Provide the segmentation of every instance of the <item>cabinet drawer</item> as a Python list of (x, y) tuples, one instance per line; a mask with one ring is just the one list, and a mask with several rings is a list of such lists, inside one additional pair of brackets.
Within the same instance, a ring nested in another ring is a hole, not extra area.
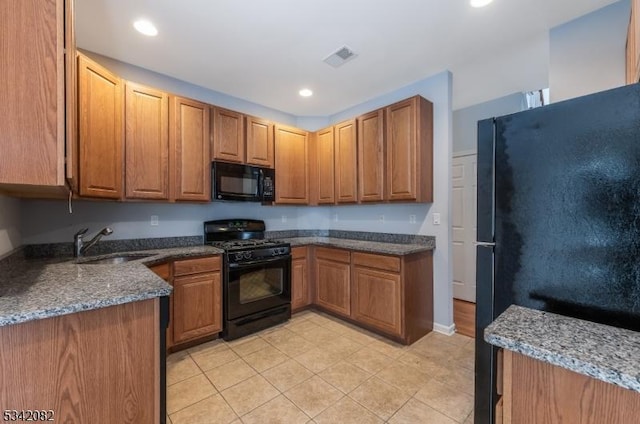
[(315, 257), (319, 258), (338, 262), (349, 263), (350, 261), (350, 252), (345, 250), (328, 248), (317, 247)]
[(302, 259), (306, 258), (307, 254), (307, 249), (306, 245), (301, 247), (294, 247), (291, 249), (291, 253), (292, 259)]
[(352, 254), (353, 264), (378, 269), (396, 272), (400, 272), (400, 258), (398, 257), (355, 252)]
[(221, 269), (221, 263), (220, 256), (215, 256), (213, 257), (208, 257), (176, 261), (174, 264), (174, 276), (178, 276), (198, 273), (218, 271)]

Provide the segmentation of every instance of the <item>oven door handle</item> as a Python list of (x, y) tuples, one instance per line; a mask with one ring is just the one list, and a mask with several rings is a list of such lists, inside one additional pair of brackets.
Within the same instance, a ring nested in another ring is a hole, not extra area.
[(233, 263), (229, 264), (229, 268), (232, 269), (242, 268), (247, 267), (272, 263), (280, 261), (285, 260), (285, 261), (291, 259), (291, 255), (287, 255), (285, 256), (279, 256), (275, 258), (251, 261), (239, 263)]

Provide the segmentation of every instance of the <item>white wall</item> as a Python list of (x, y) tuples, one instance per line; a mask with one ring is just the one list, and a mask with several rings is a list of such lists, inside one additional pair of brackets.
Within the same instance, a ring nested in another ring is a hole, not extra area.
[(477, 150), (477, 125), (479, 120), (501, 116), (521, 111), (526, 109), (526, 99), (523, 93), (516, 93), (476, 105), (453, 111), (453, 151), (457, 152), (473, 150)]
[[(215, 202), (208, 204), (125, 203), (93, 201), (74, 201), (73, 214), (68, 213), (66, 201), (50, 200), (22, 200), (22, 233), (24, 244), (31, 244), (61, 242), (69, 242), (73, 240), (73, 235), (79, 228), (88, 227), (91, 234), (106, 226), (111, 226), (114, 232), (109, 239), (151, 238), (202, 235), (204, 221), (217, 219), (238, 218), (261, 219), (265, 221), (268, 230), (299, 229), (299, 215), (301, 210), (306, 217), (307, 212), (302, 211), (302, 207), (265, 207), (258, 204), (237, 202)], [(305, 216), (302, 220), (302, 228), (316, 228)], [(150, 226), (150, 215), (158, 215), (159, 226)]]
[(20, 201), (17, 199), (0, 195), (0, 256), (5, 254), (22, 245), (22, 238), (20, 232), (21, 215), (20, 214)]
[(549, 85), (551, 103), (625, 85), (625, 56), (626, 36), (630, 13), (630, 1), (622, 0), (550, 30), (550, 48)]
[[(451, 173), (452, 151), (452, 75), (448, 72), (443, 72), (432, 77), (425, 79), (336, 114), (329, 117), (332, 124), (418, 94), (434, 103), (434, 149), (433, 153), (434, 173), (434, 202), (430, 204), (409, 205), (405, 204), (358, 206), (339, 206), (331, 207), (330, 224), (331, 229), (432, 235), (436, 237), (436, 249), (434, 253), (434, 318), (436, 323), (446, 328), (453, 324), (452, 299), (451, 231), (449, 219), (451, 215)], [(432, 215), (435, 211), (441, 214), (441, 225), (436, 226), (432, 225)], [(410, 224), (409, 215), (416, 215), (416, 224)], [(380, 222), (380, 215), (384, 215), (384, 223)], [(338, 220), (334, 221), (337, 213)]]

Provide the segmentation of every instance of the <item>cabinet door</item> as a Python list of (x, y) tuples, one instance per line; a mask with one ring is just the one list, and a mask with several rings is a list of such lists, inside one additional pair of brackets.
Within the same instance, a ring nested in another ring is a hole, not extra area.
[(169, 151), (168, 128), (168, 95), (164, 92), (128, 82), (127, 81), (125, 99), (125, 120), (126, 124), (125, 143), (126, 166), (125, 171), (125, 185), (126, 197), (132, 199), (146, 199), (169, 200)]
[(402, 293), (401, 278), (399, 274), (362, 267), (354, 265), (352, 279), (352, 318), (360, 322), (373, 326), (387, 333), (402, 336)]
[(414, 97), (386, 107), (386, 160), (387, 164), (386, 175), (388, 200), (427, 202), (432, 202), (432, 161), (433, 137), (432, 104), (419, 96)]
[(276, 125), (275, 130), (275, 163), (276, 203), (281, 204), (309, 204), (308, 159), (308, 135), (305, 131), (294, 128)]
[(358, 131), (357, 135), (358, 143), (358, 172), (359, 202), (379, 202), (384, 200), (384, 114), (382, 109), (358, 117), (357, 121), (358, 123)]
[(124, 133), (123, 118), (123, 85), (120, 78), (84, 56), (78, 56), (78, 91), (79, 143), (78, 147), (79, 159), (79, 196), (119, 199), (123, 197), (123, 172), (124, 154), (123, 137)]
[(248, 116), (246, 118), (246, 163), (253, 165), (271, 168), (274, 168), (274, 127), (272, 123), (266, 120), (254, 117)]
[(335, 199), (334, 166), (335, 149), (334, 144), (334, 128), (332, 127), (319, 131), (316, 136), (316, 154), (314, 167), (316, 175), (313, 176), (317, 189), (317, 204), (331, 204), (335, 203)]
[(416, 168), (417, 146), (415, 110), (416, 106), (414, 98), (386, 107), (387, 119), (387, 136), (386, 140), (387, 156), (387, 191), (389, 200), (416, 200), (417, 187)]
[(212, 123), (213, 145), (213, 159), (239, 163), (244, 163), (245, 159), (244, 142), (244, 115), (237, 112), (216, 107), (212, 109), (213, 116)]
[(291, 283), (292, 288), (291, 292), (291, 308), (294, 310), (301, 308), (310, 304), (308, 273), (308, 256), (306, 247), (293, 247), (292, 252)]
[(357, 202), (357, 170), (358, 168), (357, 155), (356, 120), (351, 120), (339, 124), (335, 126), (335, 175), (336, 197), (337, 203), (353, 203)]
[(316, 258), (316, 274), (315, 276), (316, 294), (315, 298), (316, 304), (338, 314), (348, 317), (351, 311), (350, 300), (350, 264), (332, 261), (327, 259), (320, 258)]
[(221, 307), (222, 303), (221, 294), (221, 283), (220, 272), (198, 274), (187, 276), (175, 277), (173, 297), (174, 304), (173, 311), (173, 343), (181, 343), (193, 339), (210, 335), (220, 332), (222, 328), (222, 322)]
[(195, 201), (209, 201), (211, 197), (210, 182), (211, 184), (209, 138), (209, 106), (196, 101), (179, 97), (172, 97), (170, 113), (172, 166), (173, 178), (173, 196), (175, 200)]
[(3, 0), (0, 4), (0, 15), (2, 19), (0, 26), (0, 40), (2, 55), (0, 70), (2, 100), (0, 104), (0, 183), (48, 186), (65, 186), (65, 151), (64, 18), (64, 0)]

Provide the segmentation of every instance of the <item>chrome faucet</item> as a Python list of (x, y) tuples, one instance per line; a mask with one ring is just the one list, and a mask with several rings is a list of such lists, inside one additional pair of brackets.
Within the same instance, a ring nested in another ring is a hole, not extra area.
[(74, 257), (82, 257), (86, 251), (98, 242), (103, 236), (107, 236), (113, 233), (112, 229), (108, 227), (105, 227), (92, 238), (88, 243), (84, 243), (83, 237), (87, 232), (89, 228), (84, 228), (78, 231), (74, 236)]

